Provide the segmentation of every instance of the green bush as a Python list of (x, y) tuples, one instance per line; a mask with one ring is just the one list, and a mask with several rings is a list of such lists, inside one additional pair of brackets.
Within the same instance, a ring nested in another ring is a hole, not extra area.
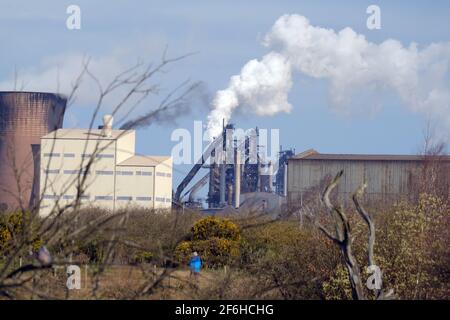
[(222, 219), (214, 217), (206, 217), (196, 222), (191, 231), (192, 241), (184, 241), (177, 245), (175, 252), (175, 256), (177, 260), (183, 263), (187, 263), (195, 250), (199, 253), (205, 266), (214, 268), (230, 264), (240, 255), (240, 242), (241, 238), (239, 229), (237, 225), (228, 219)]
[(145, 263), (149, 263), (151, 262), (153, 258), (153, 254), (151, 252), (145, 251), (139, 251), (135, 253), (133, 261), (138, 264)]
[(30, 245), (33, 250), (37, 250), (41, 247), (43, 243), (42, 239), (38, 238), (36, 235), (35, 227), (33, 224), (28, 227), (29, 232), (25, 232), (23, 235), (23, 227), (27, 224), (31, 224), (30, 214), (28, 213), (16, 212), (18, 213), (5, 213), (0, 215), (0, 253), (6, 254), (9, 250), (14, 244), (14, 242), (18, 240), (25, 241), (27, 245)]
[(240, 234), (238, 226), (234, 223), (228, 219), (221, 219), (214, 217), (210, 216), (202, 219), (195, 223), (192, 229), (193, 240), (207, 240), (213, 238), (219, 238), (228, 239), (234, 241), (240, 241)]
[(104, 246), (99, 240), (95, 239), (93, 240), (88, 242), (80, 246), (79, 249), (80, 253), (84, 254), (88, 257), (90, 262), (95, 263), (99, 263), (103, 260), (105, 253)]

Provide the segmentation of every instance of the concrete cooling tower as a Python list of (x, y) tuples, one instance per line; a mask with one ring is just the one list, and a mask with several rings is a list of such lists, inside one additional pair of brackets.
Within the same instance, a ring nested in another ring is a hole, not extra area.
[(39, 161), (40, 137), (62, 127), (64, 114), (67, 101), (64, 97), (52, 93), (30, 92), (0, 92), (0, 211), (9, 211), (21, 208), (28, 208), (34, 205), (38, 198), (39, 190)]

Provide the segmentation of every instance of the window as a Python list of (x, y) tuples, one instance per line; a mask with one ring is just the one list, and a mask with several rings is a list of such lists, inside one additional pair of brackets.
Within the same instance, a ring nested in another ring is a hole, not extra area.
[(133, 171), (116, 171), (117, 176), (118, 175), (131, 176), (133, 175)]
[(132, 196), (117, 196), (116, 198), (117, 200), (126, 201), (130, 201), (132, 200)]
[(44, 194), (43, 197), (43, 199), (50, 199), (55, 200), (59, 198), (57, 197), (59, 196), (55, 195)]
[(162, 197), (155, 197), (155, 200), (158, 202), (163, 202), (166, 200)]
[(152, 176), (152, 172), (150, 171), (136, 171), (136, 175), (143, 176)]
[(59, 174), (60, 170), (58, 169), (48, 169), (44, 170), (45, 174)]
[(80, 198), (82, 200), (89, 200), (90, 198), (90, 196), (88, 195), (81, 195)]
[(111, 196), (95, 196), (95, 200), (113, 200), (113, 197)]
[(65, 195), (64, 194), (63, 199), (67, 200), (71, 200), (75, 198), (73, 195)]
[(96, 169), (96, 174), (99, 175), (113, 175), (114, 173), (113, 171), (97, 170)]
[(82, 154), (81, 157), (84, 158), (89, 158), (93, 155), (91, 154)]
[(74, 170), (64, 170), (64, 174), (89, 174), (89, 173), (86, 169), (84, 170), (76, 169)]
[(159, 176), (164, 177), (165, 175), (165, 173), (161, 172), (156, 172), (156, 176)]
[(97, 153), (96, 158), (114, 158), (114, 155), (112, 154), (98, 154)]
[(171, 201), (171, 199), (170, 198), (166, 198), (166, 202), (170, 203)]
[(140, 196), (142, 197), (136, 197), (136, 200), (139, 201), (150, 201), (153, 199), (150, 197), (146, 197)]
[(74, 158), (75, 156), (75, 154), (73, 153), (65, 153), (64, 152), (63, 157), (68, 158)]
[(60, 157), (60, 153), (44, 153), (44, 157)]

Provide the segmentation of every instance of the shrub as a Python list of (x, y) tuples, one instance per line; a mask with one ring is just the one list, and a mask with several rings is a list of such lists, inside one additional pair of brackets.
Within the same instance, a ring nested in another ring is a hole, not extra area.
[(191, 231), (192, 241), (182, 241), (175, 249), (175, 256), (177, 260), (184, 263), (188, 262), (192, 252), (197, 251), (201, 257), (206, 267), (220, 267), (232, 263), (240, 255), (240, 242), (241, 238), (239, 229), (237, 225), (228, 219), (221, 219), (214, 217), (206, 217), (195, 223)]
[(105, 253), (104, 247), (100, 241), (96, 239), (93, 240), (88, 242), (80, 246), (79, 249), (80, 252), (88, 257), (90, 262), (96, 263), (100, 263), (103, 260)]
[(188, 263), (193, 250), (192, 251), (191, 241), (183, 241), (176, 246), (175, 251), (175, 256), (176, 260), (182, 263)]
[(383, 259), (377, 259), (384, 274), (383, 278), (399, 297), (406, 299), (447, 299), (450, 291), (450, 260), (450, 237), (448, 232), (450, 225), (450, 209), (440, 198), (426, 194), (421, 194), (417, 204), (402, 203), (396, 206), (393, 211), (383, 215), (377, 229), (377, 243), (374, 251)]
[(228, 239), (234, 241), (240, 241), (240, 234), (238, 226), (234, 223), (228, 219), (221, 219), (210, 216), (202, 219), (195, 223), (192, 229), (193, 239), (196, 240), (207, 240), (211, 238), (221, 238)]
[(152, 261), (153, 255), (151, 252), (145, 251), (140, 251), (136, 252), (133, 261), (138, 264), (143, 263), (149, 263)]
[[(11, 247), (16, 239), (21, 238), (23, 229), (26, 224), (31, 223), (30, 214), (28, 213), (16, 212), (18, 213), (9, 213), (0, 215), (0, 253), (6, 254)], [(32, 250), (38, 250), (43, 243), (42, 239), (38, 238), (35, 233), (35, 225), (29, 226), (30, 232), (25, 232), (24, 234), (27, 239), (23, 239), (26, 243), (30, 245)]]

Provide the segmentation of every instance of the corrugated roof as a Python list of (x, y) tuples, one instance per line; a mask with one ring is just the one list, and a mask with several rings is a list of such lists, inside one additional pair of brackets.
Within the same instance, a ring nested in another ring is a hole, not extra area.
[(125, 160), (118, 164), (116, 165), (121, 166), (150, 166), (152, 167), (157, 165), (171, 158), (168, 156), (147, 156), (135, 155)]
[[(396, 155), (374, 154), (325, 154), (319, 153), (313, 149), (311, 149), (304, 152), (298, 154), (290, 159), (303, 160), (333, 160), (364, 161), (420, 161), (424, 160), (424, 156), (418, 155)], [(447, 156), (440, 156), (442, 160), (450, 161), (450, 156), (446, 155)]]
[(69, 139), (96, 140), (100, 139), (111, 140), (115, 140), (122, 136), (130, 133), (135, 130), (112, 130), (112, 134), (111, 137), (106, 137), (102, 135), (102, 129), (59, 129), (52, 132), (42, 137), (42, 138), (47, 139)]

